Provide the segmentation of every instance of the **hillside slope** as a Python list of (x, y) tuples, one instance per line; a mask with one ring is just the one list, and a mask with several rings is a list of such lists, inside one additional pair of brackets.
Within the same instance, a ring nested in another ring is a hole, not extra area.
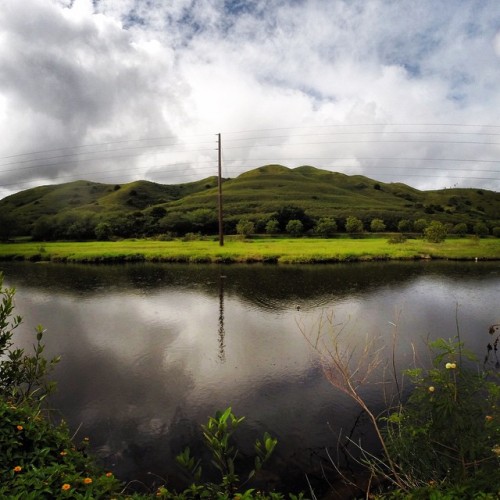
[[(490, 229), (500, 225), (500, 194), (492, 191), (471, 189), (448, 189), (433, 191), (420, 191), (401, 183), (383, 183), (360, 175), (350, 176), (306, 166), (290, 169), (280, 165), (267, 165), (248, 171), (233, 179), (223, 180), (223, 201), (225, 220), (229, 232), (234, 229), (236, 222), (244, 216), (262, 225), (284, 207), (299, 207), (312, 221), (327, 216), (337, 219), (341, 227), (347, 216), (354, 215), (363, 220), (366, 227), (373, 218), (382, 218), (389, 229), (395, 229), (399, 220), (435, 219), (451, 224), (466, 223), (469, 227), (478, 222), (484, 222)], [(14, 194), (0, 201), (0, 223), (13, 228), (14, 235), (28, 235), (42, 222), (53, 226), (53, 235), (64, 236), (63, 226), (86, 223), (89, 235), (98, 223), (106, 223), (112, 226), (114, 234), (127, 236), (127, 230), (120, 231), (120, 227), (132, 227), (132, 233), (151, 234), (168, 231), (183, 233), (190, 230), (212, 232), (216, 226), (218, 190), (216, 176), (195, 182), (175, 185), (163, 185), (146, 181), (138, 181), (121, 185), (113, 185), (82, 181), (34, 188)]]

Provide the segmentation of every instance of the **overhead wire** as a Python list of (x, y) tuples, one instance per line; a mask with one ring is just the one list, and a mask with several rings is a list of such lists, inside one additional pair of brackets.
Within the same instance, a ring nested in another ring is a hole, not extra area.
[[(286, 135), (262, 135), (266, 132), (289, 130), (318, 130), (327, 128), (356, 127), (454, 127), (477, 128), (500, 131), (500, 125), (449, 124), (353, 124), (275, 128), (230, 132), (223, 142), (223, 158), (224, 175), (239, 169), (248, 170), (251, 164), (261, 161), (276, 163), (304, 161), (321, 163), (315, 166), (326, 168), (323, 162), (330, 162), (328, 168), (343, 170), (364, 169), (363, 175), (369, 170), (395, 170), (397, 174), (378, 173), (373, 175), (388, 177), (423, 177), (409, 172), (414, 169), (434, 170), (434, 167), (404, 165), (400, 162), (456, 162), (474, 164), (497, 164), (500, 160), (492, 159), (480, 158), (467, 158), (375, 156), (307, 156), (283, 155), (283, 150), (273, 158), (254, 157), (251, 153), (261, 148), (281, 148), (285, 150), (301, 146), (310, 146), (352, 144), (378, 144), (405, 143), (496, 146), (500, 146), (500, 142), (474, 140), (426, 139), (384, 139), (383, 135), (444, 136), (500, 136), (498, 132), (470, 131), (391, 130), (346, 132), (342, 131), (305, 133)], [(183, 161), (172, 163), (153, 163), (129, 168), (113, 169), (105, 168), (81, 172), (56, 178), (79, 178), (83, 175), (108, 176), (112, 172), (142, 171), (145, 176), (153, 172), (156, 179), (160, 176), (158, 169), (181, 165), (198, 170), (204, 169), (200, 164), (216, 164), (216, 159), (208, 159), (210, 151), (216, 151), (216, 144), (213, 134), (199, 134), (191, 136), (167, 136), (104, 142), (70, 147), (48, 149), (43, 151), (16, 154), (0, 157), (0, 161), (20, 158), (19, 160), (0, 163), (0, 175), (8, 172), (56, 168), (88, 162), (97, 163), (151, 156), (181, 156)], [(303, 138), (328, 136), (333, 139), (348, 135), (369, 136), (381, 136), (375, 139), (316, 141), (299, 141)], [(375, 162), (388, 161), (401, 163), (398, 165), (338, 165), (338, 161)], [(498, 177), (451, 176), (447, 174), (446, 178), (497, 181)], [(233, 158), (230, 152), (247, 148), (250, 154), (245, 158)], [(439, 171), (456, 172), (467, 172), (471, 169), (439, 166)], [(0, 187), (29, 184), (36, 181), (29, 180), (24, 182), (0, 183)], [(491, 169), (475, 169), (471, 172), (489, 173), (497, 175), (500, 171)], [(169, 170), (162, 176), (175, 180), (179, 171)], [(192, 142), (179, 141), (189, 137), (208, 138), (202, 141)], [(165, 144), (135, 144), (143, 142), (166, 141), (178, 141)], [(212, 143), (212, 148), (189, 149), (190, 146), (200, 146)], [(106, 149), (79, 152), (82, 148), (106, 147)], [(58, 152), (64, 153), (50, 156), (31, 158), (27, 157)], [(250, 137), (234, 137), (240, 133), (259, 133)], [(131, 154), (115, 155), (109, 153), (138, 151), (142, 152)], [(444, 176), (428, 174), (424, 177), (440, 179)], [(257, 144), (238, 145), (240, 142), (258, 141)], [(108, 147), (120, 144), (128, 144), (123, 147)], [(241, 168), (234, 163), (245, 163)], [(40, 177), (48, 177), (47, 172)], [(285, 139), (284, 143), (275, 141)], [(53, 162), (49, 160), (68, 160)], [(7, 169), (1, 169), (6, 166), (12, 167)]]

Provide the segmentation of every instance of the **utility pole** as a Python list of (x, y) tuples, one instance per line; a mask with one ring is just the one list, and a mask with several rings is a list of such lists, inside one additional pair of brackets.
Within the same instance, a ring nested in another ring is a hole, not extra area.
[(222, 167), (221, 141), (221, 134), (219, 133), (217, 134), (218, 138), (218, 212), (219, 234), (219, 245), (224, 246), (223, 221), (222, 198), (222, 177), (221, 173)]

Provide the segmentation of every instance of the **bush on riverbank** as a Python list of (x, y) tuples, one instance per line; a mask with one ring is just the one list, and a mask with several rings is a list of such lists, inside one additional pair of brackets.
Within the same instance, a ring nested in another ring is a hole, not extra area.
[[(325, 375), (332, 385), (355, 401), (368, 416), (381, 445), (381, 456), (374, 456), (365, 450), (362, 443), (349, 441), (362, 457), (351, 455), (354, 460), (369, 470), (371, 483), (380, 485), (377, 498), (402, 499), (458, 499), (469, 498), (494, 499), (500, 497), (500, 397), (499, 372), (478, 364), (474, 355), (466, 350), (459, 336), (451, 340), (438, 339), (428, 344), (433, 358), (432, 366), (405, 370), (402, 375), (410, 379), (411, 389), (409, 396), (403, 398), (403, 382), (396, 368), (394, 356), (396, 341), (393, 337), (392, 354), (385, 355), (381, 339), (367, 338), (362, 346), (350, 344), (351, 340), (344, 330), (334, 323), (333, 315), (327, 315), (319, 322), (318, 331), (313, 333), (303, 332), (311, 345), (321, 356)], [(371, 383), (382, 384), (386, 398), (399, 402), (394, 406), (389, 405), (382, 414), (375, 413), (363, 394), (363, 386)], [(498, 325), (490, 327), (490, 334), (498, 336), (488, 344), (489, 351), (495, 350), (500, 338), (497, 333)], [(393, 371), (389, 379), (380, 377)], [(391, 397), (391, 385), (395, 392)]]

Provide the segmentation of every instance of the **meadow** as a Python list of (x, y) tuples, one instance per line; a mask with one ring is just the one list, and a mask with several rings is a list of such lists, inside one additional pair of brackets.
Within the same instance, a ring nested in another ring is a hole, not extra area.
[(163, 241), (140, 239), (100, 242), (21, 242), (0, 244), (0, 260), (18, 260), (91, 263), (136, 262), (144, 261), (155, 262), (251, 263), (255, 262), (284, 264), (291, 263), (319, 263), (382, 260), (408, 260), (431, 259), (470, 260), (500, 260), (500, 238), (464, 238), (448, 239), (441, 243), (431, 243), (421, 239), (409, 239), (404, 242), (395, 244), (388, 242), (387, 237), (360, 239), (275, 238), (249, 239), (243, 240), (235, 237), (226, 239), (224, 246), (219, 246), (218, 241), (212, 239), (188, 241), (177, 239), (170, 241)]

